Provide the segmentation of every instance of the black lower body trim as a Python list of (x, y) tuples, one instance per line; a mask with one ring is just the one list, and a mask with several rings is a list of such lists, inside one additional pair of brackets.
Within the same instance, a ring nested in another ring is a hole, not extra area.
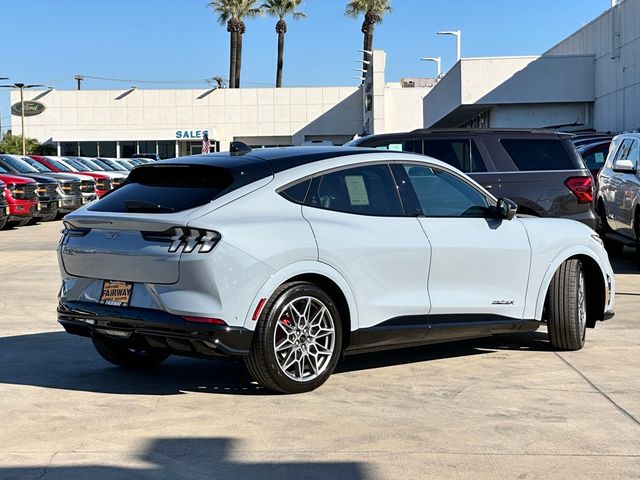
[(497, 315), (485, 314), (453, 314), (451, 315), (436, 315), (408, 316), (394, 318), (372, 327), (360, 329), (352, 333), (352, 341), (345, 353), (352, 353), (405, 347), (488, 336), (521, 331), (536, 331), (541, 322), (534, 320), (525, 320)]
[[(180, 317), (160, 310), (126, 307), (116, 307), (90, 302), (70, 301), (72, 302), (61, 302), (58, 307), (58, 320), (68, 333), (84, 336), (104, 335), (120, 339), (124, 342), (138, 342), (142, 341), (155, 348), (165, 348), (178, 355), (205, 357), (228, 356), (234, 357), (248, 355), (252, 342), (253, 332), (241, 327), (231, 327), (187, 322)], [(122, 332), (120, 336), (104, 332)]]

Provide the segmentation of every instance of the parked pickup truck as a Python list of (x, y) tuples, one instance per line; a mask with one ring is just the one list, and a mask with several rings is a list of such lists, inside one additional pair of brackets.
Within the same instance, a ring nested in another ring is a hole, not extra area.
[(9, 213), (8, 220), (5, 227), (23, 226), (30, 222), (38, 211), (39, 207), (39, 203), (37, 193), (38, 184), (33, 179), (2, 173), (0, 171), (0, 181), (4, 182), (5, 186), (4, 193), (9, 209)]
[(8, 221), (9, 212), (9, 208), (6, 200), (5, 193), (6, 184), (2, 181), (0, 181), (0, 230), (2, 230), (6, 225)]

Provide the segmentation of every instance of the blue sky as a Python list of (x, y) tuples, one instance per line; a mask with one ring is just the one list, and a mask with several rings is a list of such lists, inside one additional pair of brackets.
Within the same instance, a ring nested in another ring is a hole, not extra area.
[[(208, 0), (30, 0), (10, 1), (2, 0), (0, 22), (2, 45), (0, 56), (0, 77), (10, 77), (14, 82), (42, 83), (60, 88), (75, 88), (74, 74), (132, 80), (193, 80), (228, 75), (228, 33), (206, 6)], [(453, 37), (437, 37), (434, 32), (443, 29), (459, 29), (463, 32), (462, 53), (463, 57), (540, 54), (610, 7), (610, 0), (390, 0), (394, 11), (376, 28), (374, 47), (387, 50), (387, 80), (396, 81), (402, 77), (435, 75), (435, 65), (418, 61), (423, 56), (442, 56), (445, 72), (455, 60), (455, 43)], [(308, 18), (298, 21), (290, 20), (286, 39), (284, 85), (355, 85), (357, 49), (362, 47), (361, 21), (343, 16), (346, 0), (306, 0), (302, 7)], [(246, 87), (274, 84), (275, 79), (276, 37), (273, 18), (265, 17), (248, 21), (244, 42), (242, 81)], [(119, 88), (129, 86), (132, 82), (118, 83), (86, 79), (83, 88)], [(3, 125), (8, 123), (9, 95), (3, 91), (0, 95), (0, 113)], [(139, 88), (153, 88), (151, 84), (136, 82)], [(190, 85), (166, 85), (170, 88)]]

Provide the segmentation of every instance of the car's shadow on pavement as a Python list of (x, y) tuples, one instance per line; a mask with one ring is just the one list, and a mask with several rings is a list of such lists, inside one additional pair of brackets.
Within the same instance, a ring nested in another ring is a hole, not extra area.
[[(144, 450), (137, 453), (134, 459), (138, 462), (144, 462), (144, 466), (120, 465), (123, 463), (104, 462), (104, 457), (100, 457), (100, 452), (77, 452), (76, 456), (82, 460), (76, 464), (66, 465), (62, 462), (50, 461), (48, 465), (31, 465), (21, 466), (0, 465), (0, 478), (10, 480), (31, 480), (45, 477), (57, 480), (81, 480), (88, 479), (111, 480), (130, 480), (135, 479), (160, 480), (194, 478), (221, 479), (245, 479), (258, 478), (262, 480), (302, 479), (343, 479), (364, 480), (372, 478), (371, 471), (364, 462), (350, 461), (314, 461), (292, 455), (292, 460), (275, 459), (271, 457), (264, 458), (260, 461), (238, 460), (234, 450), (242, 447), (242, 440), (234, 438), (194, 438), (182, 436), (178, 438), (154, 438), (148, 441)], [(92, 460), (97, 456), (102, 462)]]
[[(160, 395), (173, 395), (191, 391), (238, 395), (269, 395), (273, 393), (254, 383), (241, 362), (172, 357), (160, 366), (146, 370), (127, 370), (110, 365), (99, 356), (88, 339), (71, 336), (64, 332), (48, 332), (0, 338), (0, 383), (115, 394)], [(545, 333), (516, 333), (508, 335), (349, 356), (339, 364), (336, 374), (448, 358), (490, 354), (502, 350), (550, 350)]]

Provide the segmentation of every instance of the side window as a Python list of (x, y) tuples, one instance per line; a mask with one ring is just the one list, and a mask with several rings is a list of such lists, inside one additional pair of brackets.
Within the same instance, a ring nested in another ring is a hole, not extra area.
[(404, 164), (403, 166), (413, 187), (423, 214), (429, 217), (486, 217), (488, 212), (489, 204), (486, 197), (472, 186), (456, 176), (442, 170), (421, 165)]
[(367, 165), (328, 173), (314, 179), (306, 204), (311, 206), (334, 211), (366, 215), (383, 216), (403, 216), (403, 210), (399, 198), (397, 188), (388, 165)]
[(311, 181), (312, 180), (308, 179), (301, 182), (295, 184), (280, 192), (283, 197), (295, 203), (304, 203)]
[(627, 159), (632, 161), (635, 167), (636, 165), (637, 167), (640, 151), (640, 146), (638, 141), (637, 140), (633, 140), (629, 150)]
[(631, 139), (625, 139), (621, 145), (616, 153), (613, 164), (620, 160), (631, 160), (630, 155), (633, 142)]
[(607, 157), (605, 163), (605, 168), (612, 168), (613, 163), (617, 157), (621, 149), (621, 144), (622, 140), (618, 138), (614, 138), (611, 143)]
[(442, 139), (440, 140), (425, 140), (423, 143), (423, 154), (427, 155), (442, 161), (466, 173), (477, 172), (486, 172), (487, 170), (481, 155), (474, 141), (469, 139)]

